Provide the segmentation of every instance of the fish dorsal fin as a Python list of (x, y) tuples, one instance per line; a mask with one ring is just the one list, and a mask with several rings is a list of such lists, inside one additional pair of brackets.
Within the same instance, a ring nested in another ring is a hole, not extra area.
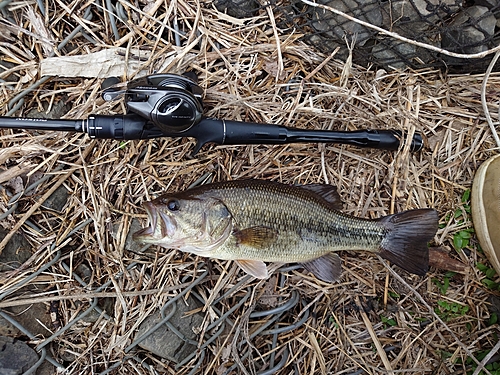
[(337, 190), (334, 186), (326, 184), (308, 184), (306, 185), (299, 185), (299, 187), (305, 190), (312, 192), (321, 197), (331, 205), (334, 209), (338, 210), (342, 210), (342, 204), (340, 196)]
[(236, 260), (235, 263), (247, 273), (259, 279), (265, 279), (268, 277), (268, 273), (266, 265), (263, 261), (253, 260)]
[(328, 253), (320, 257), (307, 262), (301, 263), (304, 268), (312, 273), (319, 279), (326, 282), (334, 282), (340, 280), (341, 270), (341, 260), (339, 256), (335, 253)]
[(276, 241), (278, 235), (277, 231), (271, 228), (263, 226), (257, 226), (233, 231), (233, 235), (236, 237), (238, 245), (243, 245), (250, 246), (256, 248), (266, 248)]

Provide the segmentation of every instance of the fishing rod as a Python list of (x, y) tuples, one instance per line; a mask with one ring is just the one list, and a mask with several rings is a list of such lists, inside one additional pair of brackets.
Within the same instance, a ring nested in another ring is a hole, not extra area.
[[(112, 101), (124, 94), (127, 108), (126, 115), (91, 115), (86, 119), (75, 120), (26, 118), (18, 117), (0, 117), (0, 128), (4, 128), (87, 133), (92, 138), (125, 140), (152, 139), (162, 137), (194, 137), (197, 141), (193, 152), (194, 156), (206, 143), (214, 143), (220, 145), (273, 144), (317, 142), (346, 144), (377, 149), (397, 150), (404, 140), (402, 132), (394, 130), (377, 130), (337, 131), (307, 130), (272, 124), (255, 123), (208, 118), (203, 116), (203, 91), (196, 81), (184, 75), (168, 74), (155, 74), (130, 81), (125, 90), (116, 85), (104, 89), (102, 96), (105, 101)], [(415, 133), (411, 142), (410, 151), (420, 151), (424, 145), (420, 134)]]

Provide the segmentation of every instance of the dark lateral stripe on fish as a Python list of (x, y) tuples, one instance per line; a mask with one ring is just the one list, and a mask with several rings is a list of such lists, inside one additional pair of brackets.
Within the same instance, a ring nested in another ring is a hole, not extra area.
[(434, 236), (438, 228), (438, 215), (436, 211), (432, 209), (417, 209), (415, 210), (407, 211), (381, 218), (379, 222), (383, 223), (388, 232), (381, 244), (380, 253), (381, 256), (405, 270), (416, 275), (424, 276), (428, 270), (429, 266), (429, 256), (428, 243)]

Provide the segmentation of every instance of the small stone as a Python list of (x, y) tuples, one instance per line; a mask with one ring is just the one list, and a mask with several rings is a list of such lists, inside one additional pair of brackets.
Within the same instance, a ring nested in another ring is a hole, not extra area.
[(136, 252), (136, 253), (141, 251), (140, 250), (144, 248), (144, 244), (142, 244), (138, 242), (133, 240), (133, 234), (142, 229), (142, 225), (138, 219), (134, 218), (131, 222), (130, 225), (129, 232), (128, 232), (125, 244), (125, 249), (129, 251)]
[(12, 338), (16, 338), (22, 336), (22, 332), (8, 321), (1, 316), (0, 317), (0, 336), (7, 336)]
[[(178, 363), (193, 353), (197, 349), (195, 345), (189, 343), (170, 330), (166, 324), (165, 324), (147, 337), (142, 342), (138, 344), (140, 347), (168, 360)], [(186, 313), (201, 306), (192, 297), (188, 297), (186, 301), (181, 299), (176, 301), (175, 305), (176, 311), (169, 321), (186, 339), (196, 341), (196, 335), (193, 330), (202, 325), (203, 319), (203, 315), (199, 313), (191, 314), (186, 317)], [(162, 318), (160, 312), (146, 318), (139, 327), (136, 337), (141, 336), (158, 323)], [(173, 307), (172, 305), (165, 313), (167, 316)]]
[(449, 25), (449, 29), (442, 35), (442, 46), (447, 50), (471, 54), (485, 51), (489, 48), (488, 44), (489, 40), (494, 34), (495, 28), (497, 21), (494, 15), (489, 11), (487, 7), (479, 6), (472, 6), (460, 12)]
[(68, 193), (67, 189), (63, 186), (61, 186), (49, 197), (48, 197), (42, 205), (42, 207), (53, 210), (58, 212), (62, 212), (63, 209), (67, 202), (68, 198)]
[(25, 191), (26, 188), (38, 181), (43, 177), (43, 172), (37, 171), (28, 176), (27, 173), (22, 173), (22, 174), (9, 180), (4, 186), (8, 188), (13, 194), (17, 194), (23, 192), (24, 197), (28, 197), (36, 194), (37, 190), (36, 188), (28, 191)]
[[(22, 264), (28, 260), (31, 255), (31, 246), (27, 240), (21, 235), (16, 233), (12, 237), (3, 250), (0, 255), (0, 271), (10, 271), (18, 269)], [(0, 239), (3, 239), (9, 232), (1, 228), (0, 229)]]
[[(5, 311), (15, 318), (15, 320), (31, 333), (36, 336), (39, 335), (45, 337), (50, 336), (53, 332), (48, 330), (52, 328), (52, 322), (46, 306), (42, 303), (35, 303), (31, 305), (15, 306), (5, 308)], [(30, 288), (29, 293), (40, 293), (41, 289)], [(21, 289), (21, 291), (27, 292), (27, 289)]]
[(488, 304), (488, 309), (491, 315), (492, 313), (496, 314), (500, 316), (500, 297), (499, 297), (492, 294), (488, 297), (489, 306)]
[(0, 374), (5, 375), (19, 375), (24, 373), (29, 369), (37, 362), (39, 358), (36, 352), (23, 341), (13, 339), (8, 337), (0, 336)]
[(36, 108), (28, 112), (26, 117), (33, 118), (59, 119), (63, 116), (68, 112), (70, 108), (64, 103), (66, 102), (62, 100), (55, 103), (48, 112), (39, 112)]
[[(113, 316), (115, 306), (116, 298), (106, 297), (99, 300), (98, 308), (102, 311), (106, 313), (111, 316)], [(95, 323), (101, 316), (100, 312), (94, 308), (88, 314), (81, 318), (81, 322), (91, 323)], [(80, 301), (75, 301), (77, 305), (81, 303)]]
[(47, 361), (44, 361), (37, 369), (35, 375), (51, 375), (58, 374), (58, 373), (54, 365)]
[(475, 5), (483, 6), (486, 7), (491, 10), (492, 8), (496, 8), (500, 3), (499, 4), (498, 0), (475, 0)]
[(413, 5), (415, 9), (420, 16), (419, 18), (428, 22), (436, 22), (448, 15), (454, 14), (460, 10), (462, 6), (462, 0), (409, 0)]
[[(11, 62), (3, 60), (7, 56), (3, 56), (1, 57), (0, 58), (0, 72), (3, 73), (3, 72), (13, 68), (17, 65)], [(6, 29), (4, 24), (2, 28), (2, 30), (0, 30), (0, 41), (4, 36), (4, 41), (7, 41), (12, 35), (12, 37), (16, 36), (11, 31)], [(6, 82), (10, 82), (14, 83), (18, 81), (19, 77), (15, 74), (13, 73), (3, 78)], [(13, 89), (12, 85), (11, 87), (10, 85), (11, 89)], [(14, 40), (16, 39), (11, 39)]]
[(85, 282), (87, 283), (91, 281), (90, 280), (92, 276), (92, 272), (91, 268), (84, 263), (80, 263), (75, 270), (76, 274)]
[[(343, 42), (345, 35), (348, 41), (355, 40), (357, 45), (363, 46), (376, 32), (356, 22), (347, 19), (330, 11), (320, 8), (313, 10), (312, 25), (315, 30), (326, 34), (337, 41)], [(383, 19), (381, 9), (379, 3), (369, 0), (321, 0), (317, 2), (323, 4), (376, 26), (381, 26)]]
[(372, 53), (377, 63), (387, 69), (404, 69), (414, 58), (416, 54), (416, 46), (408, 43), (399, 42), (395, 43), (387, 40), (387, 44), (378, 44), (373, 47)]
[[(7, 313), (16, 318), (14, 319), (34, 335), (43, 335), (52, 334), (43, 327), (51, 327), (50, 317), (44, 304), (36, 303), (29, 306), (20, 306), (8, 307), (4, 309)], [(21, 234), (14, 234), (0, 255), (0, 272), (12, 272), (21, 267), (32, 255), (31, 246), (27, 240)], [(0, 334), (12, 337), (18, 337), (22, 334), (17, 328), (4, 319), (0, 317)], [(27, 292), (40, 292), (35, 286), (28, 288), (23, 288), (15, 293), (20, 294)], [(3, 238), (9, 233), (0, 227), (0, 238)]]
[(245, 18), (254, 17), (255, 13), (259, 8), (258, 3), (254, 0), (241, 0), (237, 1), (231, 0), (217, 0), (213, 3), (219, 11), (223, 13), (226, 13), (231, 16), (237, 18)]
[[(134, 217), (130, 223), (129, 230), (125, 242), (125, 250), (130, 251), (136, 253), (140, 253), (145, 247), (145, 245), (139, 242), (133, 240), (133, 234), (142, 229), (143, 228), (139, 220)], [(122, 227), (120, 223), (114, 223), (113, 226), (112, 236), (115, 240), (119, 237), (118, 232)]]
[(9, 189), (12, 193), (12, 194), (16, 194), (21, 193), (24, 189), (24, 182), (21, 176), (16, 176), (4, 184), (5, 187)]
[[(382, 3), (383, 27), (388, 30), (395, 32), (402, 36), (428, 43), (430, 39), (440, 40), (438, 22), (444, 18), (457, 13), (461, 8), (461, 4), (455, 0), (397, 0)], [(429, 44), (435, 45), (434, 42)]]
[(319, 34), (311, 34), (309, 35), (305, 35), (304, 38), (305, 40), (319, 51), (325, 53), (329, 53), (333, 51), (338, 47), (340, 48), (339, 52), (334, 57), (338, 59), (343, 59), (345, 60), (348, 56), (348, 51), (346, 47), (345, 43), (339, 43), (333, 40), (329, 37), (324, 37)]

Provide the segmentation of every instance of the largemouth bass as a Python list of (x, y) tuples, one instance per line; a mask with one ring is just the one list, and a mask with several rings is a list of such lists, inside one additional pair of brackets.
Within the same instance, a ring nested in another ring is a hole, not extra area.
[(164, 195), (152, 201), (143, 203), (149, 218), (149, 226), (134, 234), (135, 240), (195, 254), (225, 260), (234, 260), (243, 270), (257, 278), (268, 278), (266, 262), (300, 263), (320, 279), (329, 282), (338, 280), (341, 273), (341, 260), (335, 252), (345, 250), (361, 250), (375, 252), (407, 271), (419, 275), (425, 275), (428, 269), (429, 252), (427, 244), (434, 236), (438, 228), (438, 215), (434, 209), (415, 209), (373, 220), (354, 217), (340, 212), (341, 204), (339, 195), (333, 186), (324, 184), (290, 185), (261, 180), (236, 180), (205, 185), (177, 193)]

